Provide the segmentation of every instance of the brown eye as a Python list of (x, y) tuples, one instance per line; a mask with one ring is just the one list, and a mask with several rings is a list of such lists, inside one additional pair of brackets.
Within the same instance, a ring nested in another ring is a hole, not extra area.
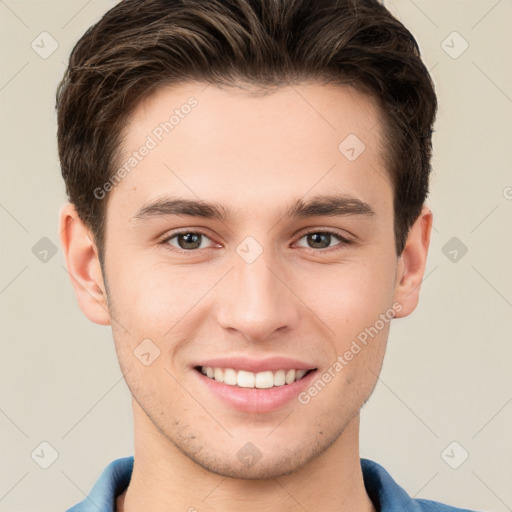
[(186, 233), (184, 234), (180, 234), (176, 236), (178, 244), (180, 248), (189, 250), (192, 249), (196, 249), (200, 247), (201, 243), (201, 239), (202, 235), (194, 233)]
[(209, 239), (203, 232), (183, 231), (174, 234), (164, 239), (161, 243), (167, 246), (174, 248), (179, 252), (193, 252), (199, 249), (207, 248), (208, 244), (204, 242)]
[(307, 246), (301, 246), (309, 249), (318, 250), (327, 249), (334, 246), (330, 244), (337, 239), (339, 242), (333, 245), (335, 246), (343, 246), (352, 242), (346, 238), (335, 232), (329, 231), (312, 231), (304, 234), (301, 239), (306, 239)]
[(312, 247), (318, 249), (327, 248), (323, 246), (325, 245), (329, 246), (331, 241), (331, 235), (324, 233), (314, 233), (306, 235), (307, 241)]

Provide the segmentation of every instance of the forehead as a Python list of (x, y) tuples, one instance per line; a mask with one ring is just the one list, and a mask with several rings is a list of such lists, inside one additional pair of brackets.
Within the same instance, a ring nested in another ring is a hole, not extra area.
[(282, 87), (266, 95), (256, 94), (233, 87), (220, 88), (212, 84), (190, 82), (159, 89), (138, 104), (123, 134), (123, 142), (118, 155), (117, 168), (125, 167), (129, 172), (110, 194), (123, 197), (123, 209), (139, 207), (142, 201), (167, 193), (177, 196), (215, 201), (231, 206), (234, 211), (256, 209), (258, 204), (268, 207), (274, 200), (281, 203), (284, 196), (291, 199), (330, 192), (349, 193), (374, 204), (377, 208), (391, 197), (391, 185), (384, 164), (379, 112), (372, 98), (350, 87), (311, 83)]
[[(179, 137), (179, 132), (194, 130), (197, 141), (205, 143), (229, 135), (238, 142), (246, 142), (248, 152), (250, 143), (246, 136), (259, 132), (266, 135), (266, 144), (272, 139), (282, 144), (287, 138), (291, 143), (306, 139), (312, 143), (328, 134), (335, 142), (344, 135), (355, 134), (367, 145), (374, 145), (381, 134), (380, 112), (373, 98), (353, 87), (309, 82), (276, 88), (266, 93), (252, 86), (241, 88), (194, 82), (187, 82), (171, 86), (158, 88), (138, 103), (125, 130), (125, 149), (148, 134), (153, 134), (157, 141), (172, 144), (173, 140)], [(189, 125), (185, 128), (177, 129), (180, 125)], [(166, 137), (172, 130), (174, 137)], [(255, 150), (262, 149), (254, 145)], [(288, 130), (283, 133), (284, 126)]]

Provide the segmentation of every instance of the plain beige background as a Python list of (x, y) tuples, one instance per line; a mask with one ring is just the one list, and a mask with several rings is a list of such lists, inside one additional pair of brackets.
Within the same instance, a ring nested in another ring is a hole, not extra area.
[[(478, 510), (502, 512), (512, 510), (512, 346), (510, 330), (512, 325), (512, 73), (512, 0), (399, 0), (385, 3), (415, 35), (434, 78), (440, 104), (435, 136), (432, 184), (428, 203), (434, 211), (434, 227), (420, 305), (410, 317), (393, 322), (384, 367), (377, 388), (362, 412), (361, 455), (381, 463), (411, 495)], [(115, 458), (133, 454), (133, 432), (129, 393), (117, 365), (110, 328), (90, 323), (78, 308), (58, 241), (57, 213), (66, 199), (57, 156), (54, 95), (72, 47), (85, 30), (116, 2), (106, 0), (46, 1), (0, 0), (0, 107), (1, 155), (0, 222), (2, 238), (0, 287), (1, 335), (0, 372), (0, 512), (62, 511), (84, 498), (106, 464)], [(193, 506), (201, 511), (201, 496)]]

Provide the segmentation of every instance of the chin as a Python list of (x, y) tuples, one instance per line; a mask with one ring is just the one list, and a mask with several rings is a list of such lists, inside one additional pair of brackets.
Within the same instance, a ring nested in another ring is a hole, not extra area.
[[(294, 454), (293, 458), (286, 458), (274, 453), (271, 460), (262, 453), (260, 460), (250, 461), (241, 461), (236, 457), (229, 460), (224, 456), (219, 455), (218, 459), (213, 457), (202, 461), (202, 457), (192, 456), (188, 454), (190, 458), (204, 469), (219, 476), (238, 479), (249, 480), (262, 480), (271, 479), (284, 476), (293, 473), (305, 465), (306, 465), (309, 459), (305, 458), (301, 453)], [(314, 458), (313, 454), (310, 458)]]

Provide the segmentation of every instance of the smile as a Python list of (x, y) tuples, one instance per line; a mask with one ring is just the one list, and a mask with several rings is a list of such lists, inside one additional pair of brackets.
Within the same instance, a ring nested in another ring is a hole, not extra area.
[(243, 370), (236, 370), (232, 368), (224, 368), (205, 366), (195, 368), (204, 375), (220, 383), (235, 387), (265, 389), (287, 385), (291, 384), (302, 379), (306, 375), (315, 369), (303, 370), (305, 369), (280, 369), (276, 371), (263, 371), (256, 373)]

